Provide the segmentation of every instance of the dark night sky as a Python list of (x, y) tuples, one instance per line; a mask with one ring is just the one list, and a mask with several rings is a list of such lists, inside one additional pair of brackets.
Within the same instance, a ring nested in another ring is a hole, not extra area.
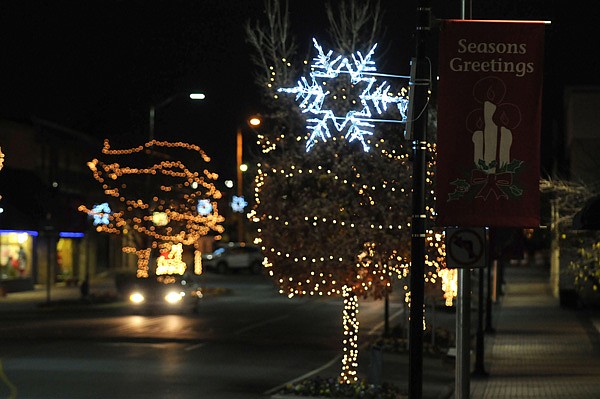
[[(156, 135), (157, 139), (184, 140), (198, 144), (218, 161), (217, 171), (232, 178), (235, 153), (235, 131), (248, 115), (261, 110), (243, 27), (248, 19), (261, 16), (264, 0), (102, 0), (69, 1), (3, 0), (0, 4), (0, 117), (23, 121), (35, 116), (127, 146), (141, 143), (147, 139), (149, 106), (160, 102), (178, 91), (202, 91), (208, 96), (205, 102), (191, 102), (181, 98), (156, 112)], [(598, 39), (594, 1), (559, 2), (555, 0), (474, 1), (474, 18), (553, 20), (552, 26), (548, 26), (545, 83), (545, 118), (551, 120), (562, 111), (561, 98), (564, 84), (599, 84)], [(384, 64), (388, 73), (405, 73), (413, 46), (410, 36), (414, 28), (415, 0), (385, 0), (387, 33), (383, 46), (391, 46)], [(324, 32), (323, 0), (290, 0), (298, 41), (305, 51), (313, 34), (318, 37)], [(433, 2), (434, 16), (440, 18), (455, 18), (459, 17), (460, 1), (437, 0)]]

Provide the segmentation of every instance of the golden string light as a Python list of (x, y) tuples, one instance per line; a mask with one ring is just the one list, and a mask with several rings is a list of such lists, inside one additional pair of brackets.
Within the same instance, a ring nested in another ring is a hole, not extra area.
[(358, 298), (351, 287), (345, 286), (341, 289), (344, 302), (343, 314), (343, 318), (342, 322), (344, 330), (344, 351), (342, 361), (341, 382), (346, 383), (355, 383), (358, 379), (356, 370), (358, 366), (358, 340), (359, 322), (357, 319), (358, 311)]
[[(95, 159), (87, 163), (95, 180), (101, 185), (113, 211), (106, 216), (107, 222), (96, 226), (96, 231), (114, 234), (132, 234), (146, 238), (147, 248), (124, 247), (124, 252), (135, 254), (138, 258), (138, 277), (147, 277), (151, 272), (162, 273), (166, 270), (183, 273), (186, 265), (179, 260), (180, 255), (174, 253), (169, 257), (158, 258), (161, 263), (157, 265), (157, 270), (150, 270), (149, 260), (151, 251), (159, 247), (172, 249), (181, 246), (197, 246), (200, 238), (212, 232), (220, 236), (224, 230), (222, 223), (224, 219), (218, 212), (218, 200), (223, 196), (215, 185), (218, 175), (202, 167), (190, 168), (186, 163), (197, 165), (209, 163), (210, 159), (202, 149), (196, 145), (179, 142), (170, 142), (153, 140), (137, 147), (119, 150), (111, 149), (109, 141), (105, 140), (102, 152), (107, 161)], [(209, 202), (213, 210), (208, 214), (202, 214), (197, 210), (200, 199)], [(78, 210), (93, 215), (92, 207), (81, 205)], [(113, 160), (115, 158), (126, 161), (127, 166)], [(194, 271), (201, 271), (201, 265), (194, 264)], [(193, 252), (195, 261), (201, 258), (196, 255), (197, 249)], [(173, 160), (178, 155), (182, 156), (184, 160)]]

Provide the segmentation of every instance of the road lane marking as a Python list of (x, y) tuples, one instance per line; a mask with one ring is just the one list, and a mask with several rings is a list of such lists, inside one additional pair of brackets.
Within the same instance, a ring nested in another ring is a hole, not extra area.
[(8, 399), (16, 399), (17, 397), (17, 387), (9, 380), (4, 371), (4, 367), (1, 358), (0, 361), (0, 381), (4, 382), (4, 383), (8, 388), (10, 393), (8, 397)]
[(264, 395), (270, 396), (281, 390), (287, 386), (303, 380), (308, 378), (330, 367), (337, 362), (339, 362), (343, 354), (339, 354), (327, 363), (320, 367), (308, 372), (301, 376), (289, 381), (279, 385), (264, 392)]
[[(382, 321), (369, 330), (367, 334), (370, 335), (374, 335), (377, 331), (382, 329), (385, 325), (385, 321)], [(404, 307), (401, 308), (401, 309), (390, 316), (389, 319), (390, 321), (396, 318), (404, 313)]]
[(237, 331), (234, 335), (239, 335), (256, 328), (258, 328), (271, 323), (288, 318), (289, 318), (289, 315), (283, 315), (278, 317), (269, 319), (253, 324), (250, 325)]
[[(289, 315), (283, 315), (278, 317), (269, 319), (250, 325), (235, 332), (234, 335), (240, 335), (251, 330), (258, 328), (289, 317)], [(191, 345), (184, 348), (185, 351), (192, 351), (200, 348), (206, 345), (206, 342), (202, 343)]]
[(168, 341), (170, 342), (155, 342), (133, 341), (127, 341), (114, 342), (101, 342), (96, 344), (101, 346), (118, 347), (128, 347), (132, 346), (139, 347), (144, 346), (146, 347), (162, 349), (171, 347), (174, 345), (179, 345), (179, 343)]
[(206, 345), (206, 343), (199, 343), (197, 344), (188, 346), (183, 349), (186, 351), (191, 351), (197, 349), (198, 349)]

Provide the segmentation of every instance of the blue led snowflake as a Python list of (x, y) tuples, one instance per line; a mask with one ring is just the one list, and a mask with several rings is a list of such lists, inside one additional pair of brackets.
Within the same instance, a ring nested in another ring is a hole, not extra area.
[(93, 207), (90, 213), (94, 220), (93, 224), (96, 225), (101, 225), (99, 224), (105, 225), (109, 224), (109, 216), (112, 212), (108, 203), (104, 203), (98, 204)]
[(242, 213), (247, 205), (248, 205), (247, 201), (245, 200), (243, 196), (239, 196), (233, 195), (232, 198), (231, 206), (233, 211), (236, 212)]
[(198, 201), (197, 208), (198, 214), (204, 216), (208, 215), (213, 211), (213, 207), (209, 199), (202, 199)]
[[(339, 55), (334, 58), (331, 50), (326, 54), (316, 40), (312, 39), (318, 54), (313, 60), (309, 80), (305, 77), (301, 78), (295, 87), (277, 89), (281, 92), (296, 94), (296, 101), (300, 101), (299, 106), (303, 112), (313, 116), (307, 120), (307, 129), (310, 133), (306, 145), (306, 152), (310, 151), (318, 140), (325, 142), (332, 137), (330, 130), (331, 125), (340, 133), (345, 132), (344, 137), (350, 142), (357, 140), (361, 143), (364, 151), (368, 151), (367, 137), (372, 135), (373, 123), (381, 120), (372, 118), (374, 113), (381, 114), (387, 110), (389, 104), (395, 104), (402, 117), (402, 122), (406, 122), (406, 111), (408, 107), (408, 98), (390, 95), (390, 85), (385, 81), (378, 83), (375, 76), (384, 76), (377, 73), (375, 63), (372, 59), (377, 44), (364, 57), (358, 50), (350, 59)], [(322, 108), (326, 97), (333, 94), (325, 89), (327, 80), (336, 79), (341, 73), (350, 75), (350, 80), (353, 85), (364, 87), (358, 97), (360, 101), (359, 109), (351, 110), (343, 116), (338, 116), (331, 110)]]

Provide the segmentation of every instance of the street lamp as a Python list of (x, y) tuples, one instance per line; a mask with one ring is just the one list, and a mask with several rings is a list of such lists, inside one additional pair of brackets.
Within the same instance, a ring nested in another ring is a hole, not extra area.
[(155, 125), (155, 116), (156, 110), (167, 105), (177, 98), (183, 95), (189, 94), (189, 98), (193, 100), (204, 100), (206, 97), (204, 93), (187, 93), (181, 92), (173, 95), (169, 97), (160, 103), (156, 105), (151, 105), (149, 112), (149, 141), (152, 141), (154, 139)]
[[(247, 165), (243, 163), (243, 143), (242, 126), (239, 126), (237, 132), (236, 162), (237, 180), (237, 196), (241, 198), (243, 195), (243, 172), (247, 171), (248, 167)], [(258, 127), (263, 122), (258, 114), (247, 119), (247, 124), (252, 128)], [(238, 241), (244, 241), (244, 224), (243, 215), (240, 215), (238, 222)]]
[(249, 125), (252, 127), (258, 127), (262, 122), (260, 116), (256, 115), (254, 116), (252, 116), (248, 121)]

